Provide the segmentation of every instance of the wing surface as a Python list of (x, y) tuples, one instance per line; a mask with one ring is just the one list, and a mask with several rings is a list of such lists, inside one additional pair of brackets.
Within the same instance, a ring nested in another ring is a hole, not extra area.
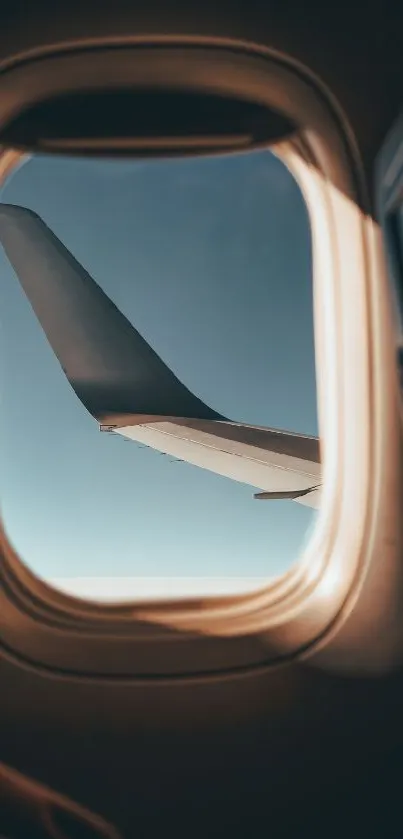
[(310, 506), (319, 504), (321, 476), (319, 440), (313, 437), (233, 422), (209, 407), (182, 383), (39, 216), (31, 210), (14, 205), (0, 204), (0, 241), (53, 351), (78, 398), (104, 431), (112, 431), (194, 465), (261, 489), (255, 496), (260, 499), (289, 498)]

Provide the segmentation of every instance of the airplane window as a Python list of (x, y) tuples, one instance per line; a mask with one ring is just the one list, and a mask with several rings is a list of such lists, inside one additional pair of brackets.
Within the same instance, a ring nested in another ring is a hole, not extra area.
[(306, 206), (295, 180), (281, 160), (266, 150), (220, 156), (145, 161), (42, 155), (31, 156), (3, 185), (0, 209), (1, 334), (3, 394), (1, 418), (2, 508), (7, 535), (21, 558), (39, 577), (72, 594), (104, 601), (249, 591), (288, 569), (296, 561), (312, 527), (320, 497), (321, 474), (316, 406), (310, 226)]

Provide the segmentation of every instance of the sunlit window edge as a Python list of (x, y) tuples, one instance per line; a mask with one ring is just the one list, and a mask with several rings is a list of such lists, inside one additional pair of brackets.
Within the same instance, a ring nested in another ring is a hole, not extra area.
[(46, 580), (47, 584), (52, 586), (65, 594), (86, 600), (95, 600), (105, 603), (112, 603), (137, 602), (148, 600), (186, 599), (222, 596), (233, 596), (251, 593), (263, 588), (268, 582), (267, 578), (261, 577), (148, 577), (57, 577)]

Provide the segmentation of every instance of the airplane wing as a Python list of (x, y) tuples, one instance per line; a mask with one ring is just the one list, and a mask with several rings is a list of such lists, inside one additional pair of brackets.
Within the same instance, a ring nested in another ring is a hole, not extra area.
[(319, 440), (314, 437), (233, 422), (210, 408), (181, 382), (37, 214), (30, 210), (16, 205), (0, 204), (0, 241), (43, 330), (70, 384), (83, 405), (100, 425), (102, 431), (117, 433), (189, 463), (262, 490), (255, 498), (289, 498), (309, 506), (317, 507), (320, 499), (321, 470)]

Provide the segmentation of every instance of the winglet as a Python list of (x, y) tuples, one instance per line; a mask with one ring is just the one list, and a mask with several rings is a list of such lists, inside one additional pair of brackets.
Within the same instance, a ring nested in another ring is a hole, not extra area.
[(184, 386), (104, 292), (36, 213), (28, 209), (14, 205), (0, 204), (0, 241), (28, 299), (68, 380), (81, 401), (93, 417), (101, 423), (113, 426), (115, 419), (130, 418), (130, 423), (168, 417), (220, 420), (224, 418), (200, 400)]

